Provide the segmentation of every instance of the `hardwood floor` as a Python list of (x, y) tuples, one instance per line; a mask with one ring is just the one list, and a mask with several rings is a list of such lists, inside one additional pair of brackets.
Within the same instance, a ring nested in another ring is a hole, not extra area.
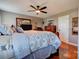
[(77, 59), (77, 47), (75, 46), (64, 43), (63, 42), (59, 50), (60, 59)]
[(77, 47), (72, 45), (67, 44), (62, 42), (62, 43), (59, 49), (59, 55), (52, 56), (52, 57), (48, 59), (77, 59)]

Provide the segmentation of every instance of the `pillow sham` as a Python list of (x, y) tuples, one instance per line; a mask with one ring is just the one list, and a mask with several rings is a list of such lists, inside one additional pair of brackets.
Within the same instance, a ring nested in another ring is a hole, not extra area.
[(24, 32), (22, 28), (21, 27), (17, 27), (16, 30), (18, 33), (23, 33)]

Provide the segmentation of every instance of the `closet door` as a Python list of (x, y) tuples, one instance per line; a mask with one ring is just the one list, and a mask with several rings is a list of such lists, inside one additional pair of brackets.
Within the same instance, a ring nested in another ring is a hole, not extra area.
[(65, 15), (67, 16), (62, 16), (58, 18), (58, 29), (60, 36), (61, 40), (66, 41), (68, 41), (69, 37), (69, 15)]

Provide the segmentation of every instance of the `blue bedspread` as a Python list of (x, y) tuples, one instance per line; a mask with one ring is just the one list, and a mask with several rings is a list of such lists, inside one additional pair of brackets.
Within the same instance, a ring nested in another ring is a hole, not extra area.
[(39, 50), (48, 46), (51, 46), (56, 49), (60, 46), (61, 43), (58, 37), (54, 34), (50, 32), (42, 31), (27, 31), (24, 33), (14, 33), (12, 36), (12, 43), (15, 54), (16, 58), (19, 59), (20, 59), (28, 55), (37, 50)]

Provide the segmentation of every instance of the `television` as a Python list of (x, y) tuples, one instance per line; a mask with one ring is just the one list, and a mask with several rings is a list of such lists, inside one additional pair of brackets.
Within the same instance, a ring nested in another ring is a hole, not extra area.
[(25, 30), (32, 30), (32, 25), (30, 24), (21, 24), (22, 29)]

